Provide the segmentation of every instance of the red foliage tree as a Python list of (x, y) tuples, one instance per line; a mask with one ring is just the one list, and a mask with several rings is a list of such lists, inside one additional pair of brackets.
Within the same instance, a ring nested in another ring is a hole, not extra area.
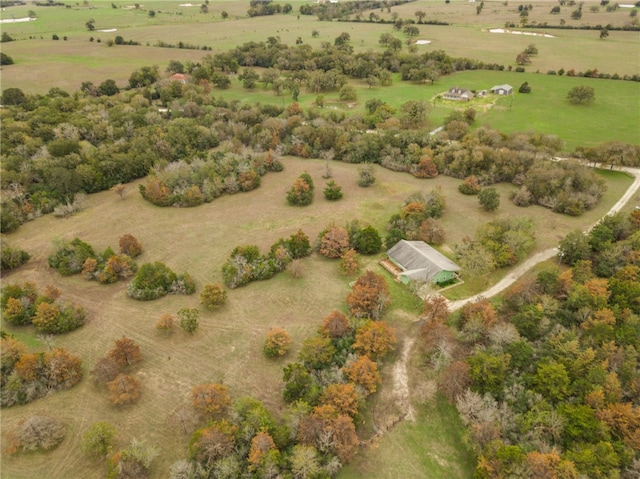
[(350, 249), (349, 235), (347, 229), (333, 225), (321, 236), (319, 251), (322, 255), (332, 259), (340, 258), (343, 255)]

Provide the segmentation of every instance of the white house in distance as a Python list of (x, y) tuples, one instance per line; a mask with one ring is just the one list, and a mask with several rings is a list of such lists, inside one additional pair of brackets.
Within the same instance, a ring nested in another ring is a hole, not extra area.
[(425, 281), (440, 285), (454, 280), (461, 269), (458, 265), (426, 243), (422, 241), (414, 241), (400, 240), (390, 249), (387, 252), (388, 257), (395, 267), (393, 272), (387, 267), (392, 273), (396, 274), (397, 279), (406, 284), (413, 280)]
[(513, 90), (513, 86), (506, 84), (502, 85), (499, 85), (495, 86), (490, 89), (491, 93), (499, 95), (508, 95), (512, 94)]
[(474, 98), (474, 93), (468, 89), (457, 87), (451, 87), (444, 95), (443, 93), (443, 98), (449, 100), (464, 101), (468, 101)]

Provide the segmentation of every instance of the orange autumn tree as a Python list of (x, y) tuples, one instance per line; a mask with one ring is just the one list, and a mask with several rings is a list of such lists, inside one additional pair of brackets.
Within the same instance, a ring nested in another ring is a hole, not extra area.
[(347, 302), (350, 314), (357, 318), (361, 318), (380, 319), (384, 310), (390, 303), (391, 299), (388, 287), (384, 277), (370, 271), (368, 271), (358, 279), (353, 287), (352, 291), (347, 297)]
[(120, 340), (115, 340), (114, 346), (108, 354), (107, 357), (113, 360), (119, 367), (123, 368), (140, 362), (142, 358), (139, 345), (131, 339), (123, 336)]
[(375, 392), (379, 384), (381, 384), (381, 377), (376, 363), (367, 356), (359, 356), (356, 360), (344, 367), (344, 371), (348, 378), (356, 384), (361, 386), (370, 394)]
[(396, 339), (395, 330), (389, 326), (385, 321), (369, 321), (357, 330), (355, 337), (355, 341), (353, 345), (353, 349), (360, 354), (368, 356), (374, 360), (379, 360), (395, 349)]
[(195, 410), (205, 417), (214, 420), (218, 420), (223, 418), (227, 415), (228, 409), (231, 404), (231, 399), (228, 393), (227, 387), (219, 384), (210, 383), (196, 386), (192, 389), (190, 394), (193, 406)]
[(341, 312), (337, 310), (333, 310), (328, 316), (324, 318), (321, 333), (333, 339), (342, 337), (349, 333), (350, 329), (349, 323), (345, 315)]
[(256, 470), (261, 463), (264, 457), (271, 451), (278, 451), (271, 435), (264, 431), (260, 431), (252, 438), (248, 459), (251, 470)]
[(323, 405), (328, 405), (333, 407), (341, 414), (345, 414), (351, 417), (355, 417), (357, 415), (359, 407), (359, 397), (354, 383), (349, 383), (345, 384), (329, 384), (324, 390), (320, 398), (320, 403)]

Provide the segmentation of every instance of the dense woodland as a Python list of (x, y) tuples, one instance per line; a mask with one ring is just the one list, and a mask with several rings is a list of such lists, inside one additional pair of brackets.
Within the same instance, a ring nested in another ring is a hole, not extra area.
[[(311, 92), (340, 91), (345, 102), (354, 101), (347, 81), (354, 79), (388, 86), (396, 71), (407, 81), (426, 82), (458, 70), (501, 67), (447, 56), (444, 52), (406, 54), (387, 37), (385, 52), (353, 54), (347, 33), (316, 51), (307, 46), (287, 47), (274, 38), (205, 57), (199, 65), (172, 62), (170, 72), (186, 70), (194, 81), (185, 85), (162, 78), (157, 68), (144, 67), (132, 73), (129, 88), (121, 90), (110, 79), (97, 86), (87, 83), (73, 95), (55, 88), (42, 97), (11, 88), (2, 94), (2, 232), (14, 231), (20, 224), (47, 213), (71, 214), (84, 193), (98, 192), (149, 175), (139, 191), (145, 199), (159, 206), (195, 207), (220, 196), (259, 188), (261, 175), (282, 170), (281, 155), (371, 164), (429, 179), (441, 173), (461, 180), (461, 192), (473, 193), (500, 181), (520, 187), (512, 199), (519, 206), (538, 204), (563, 214), (578, 215), (597, 204), (605, 187), (589, 169), (576, 163), (549, 161), (563, 150), (560, 139), (534, 133), (506, 135), (484, 127), (474, 128), (474, 111), (454, 112), (440, 133), (429, 135), (428, 103), (410, 100), (397, 111), (381, 100), (369, 101), (362, 117), (323, 108), (320, 96), (315, 107), (304, 112), (295, 101), (286, 107), (225, 101), (213, 88), (224, 89), (236, 73), (247, 89), (261, 86), (295, 98), (302, 87)], [(458, 406), (478, 458), (476, 477), (636, 478), (640, 471), (640, 381), (639, 377), (640, 319), (640, 214), (607, 217), (588, 234), (572, 233), (559, 246), (565, 267), (542, 272), (495, 303), (480, 299), (449, 318), (446, 305), (434, 298), (425, 301), (423, 334), (426, 360), (438, 372), (441, 393)], [(331, 478), (351, 459), (359, 444), (354, 423), (381, 381), (379, 367), (396, 344), (395, 331), (382, 320), (391, 300), (385, 279), (369, 271), (358, 278), (346, 300), (348, 312), (330, 311), (283, 374), (287, 414), (279, 419), (253, 398), (231, 398), (223, 384), (201, 384), (190, 389), (190, 404), (176, 410), (170, 421), (190, 441), (189, 456), (173, 465), (168, 477), (217, 478), (260, 477)], [(63, 274), (77, 274), (106, 283), (132, 277), (127, 293), (133, 298), (147, 300), (172, 292), (194, 293), (195, 287), (187, 274), (179, 276), (160, 263), (137, 265), (130, 250), (97, 252), (78, 239), (61, 245), (48, 261)], [(81, 360), (60, 349), (28, 354), (25, 346), (9, 336), (2, 338), (2, 406), (21, 404), (82, 380)], [(62, 333), (84, 324), (83, 312), (57, 300), (54, 288), (40, 294), (31, 284), (2, 288), (3, 317), (16, 324), (32, 323), (45, 332)], [(262, 254), (255, 245), (237, 246), (222, 269), (229, 288), (270, 277), (311, 252), (310, 240), (301, 231)], [(458, 249), (459, 257), (488, 257), (488, 268), (514, 265), (534, 246), (533, 224), (524, 218), (488, 223)], [(91, 457), (106, 460), (107, 477), (147, 477), (156, 451), (136, 441), (114, 453), (114, 427), (97, 422), (84, 435), (81, 448)], [(90, 371), (96, 387), (105, 388), (116, 406), (136, 401), (140, 387), (131, 374), (145, 352), (124, 337)], [(445, 204), (436, 190), (412, 195), (389, 223), (387, 245), (401, 238), (421, 238), (435, 244), (444, 239), (436, 221)], [(382, 243), (377, 231), (353, 223), (344, 227), (329, 224), (317, 239), (316, 250), (330, 258), (342, 258), (342, 267), (352, 273), (355, 253), (378, 253)], [(60, 426), (41, 416), (25, 420), (11, 438), (11, 452), (47, 449), (61, 440)], [(585, 160), (612, 165), (640, 165), (640, 147), (615, 143), (575, 152)], [(264, 352), (278, 357), (286, 351), (287, 335), (284, 331), (271, 335)], [(22, 251), (3, 248), (3, 263), (15, 267), (29, 258)], [(303, 205), (311, 184), (302, 177), (288, 202)], [(44, 443), (33, 442), (34, 423), (48, 434)]]
[(468, 429), (469, 438), (478, 456), (476, 478), (524, 477), (529, 478), (635, 478), (640, 472), (640, 285), (638, 253), (640, 245), (640, 212), (630, 215), (619, 214), (605, 218), (587, 234), (578, 231), (567, 236), (560, 244), (562, 262), (571, 266), (544, 270), (531, 279), (519, 283), (498, 301), (483, 299), (467, 304), (447, 321), (448, 309), (438, 298), (425, 301), (426, 324), (423, 329), (425, 358), (439, 373), (439, 389), (457, 408)]

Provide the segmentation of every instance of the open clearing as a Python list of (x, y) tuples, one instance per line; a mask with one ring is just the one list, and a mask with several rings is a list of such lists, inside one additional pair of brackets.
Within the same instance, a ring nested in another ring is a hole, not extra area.
[[(26, 266), (3, 276), (3, 283), (32, 280), (42, 287), (53, 282), (61, 289), (63, 297), (83, 306), (89, 312), (89, 323), (75, 332), (55, 338), (54, 343), (82, 356), (86, 372), (111, 346), (113, 340), (125, 334), (141, 344), (144, 360), (137, 373), (144, 389), (140, 401), (132, 407), (117, 410), (108, 404), (105, 391), (93, 387), (87, 378), (73, 389), (2, 412), (2, 430), (7, 430), (20, 419), (33, 412), (52, 411), (69, 427), (66, 440), (52, 453), (3, 458), (3, 476), (12, 479), (40, 477), (97, 478), (104, 474), (78, 452), (79, 437), (94, 421), (108, 420), (117, 426), (121, 445), (133, 437), (144, 438), (164, 451), (153, 467), (154, 477), (162, 478), (172, 461), (187, 455), (188, 439), (174, 435), (165, 421), (172, 410), (185, 402), (190, 387), (208, 381), (227, 383), (234, 398), (248, 394), (259, 398), (278, 415), (285, 408), (280, 398), (282, 362), (264, 360), (261, 350), (265, 334), (273, 325), (285, 328), (294, 338), (293, 359), (302, 340), (314, 331), (332, 308), (343, 307), (349, 280), (338, 275), (336, 263), (315, 255), (303, 261), (304, 277), (295, 281), (287, 273), (229, 292), (228, 304), (220, 311), (201, 313), (200, 329), (193, 337), (179, 331), (170, 339), (157, 334), (153, 325), (163, 313), (174, 313), (182, 307), (198, 307), (198, 293), (193, 296), (170, 296), (153, 302), (139, 302), (126, 298), (124, 283), (107, 286), (84, 280), (80, 276), (62, 277), (45, 265), (54, 239), (79, 237), (99, 250), (116, 245), (123, 233), (131, 233), (142, 242), (145, 251), (137, 263), (162, 261), (177, 272), (188, 271), (200, 286), (221, 280), (220, 266), (236, 244), (258, 244), (262, 249), (302, 228), (312, 240), (331, 221), (341, 224), (356, 218), (381, 230), (391, 214), (396, 212), (410, 192), (442, 186), (448, 205), (443, 219), (451, 245), (473, 231), (475, 225), (488, 220), (479, 210), (461, 228), (460, 215), (474, 210), (455, 188), (459, 181), (444, 177), (422, 181), (409, 175), (376, 168), (377, 182), (372, 188), (357, 188), (357, 165), (333, 164), (334, 180), (344, 188), (345, 199), (336, 203), (325, 201), (318, 192), (314, 203), (305, 209), (286, 206), (285, 194), (298, 174), (307, 170), (321, 190), (323, 161), (285, 158), (285, 171), (266, 175), (260, 188), (252, 192), (222, 197), (212, 203), (188, 209), (154, 207), (141, 199), (135, 184), (128, 185), (124, 201), (110, 191), (89, 196), (86, 210), (63, 221), (50, 215), (24, 225), (7, 239), (28, 251), (33, 257)], [(591, 215), (580, 218), (562, 217), (541, 208), (521, 210), (505, 201), (496, 215), (531, 214), (540, 228), (539, 248), (546, 248), (562, 234), (593, 222)], [(397, 329), (400, 343), (409, 335), (415, 335), (415, 317), (403, 311), (416, 311), (406, 293), (394, 294), (399, 300), (386, 319)], [(392, 364), (388, 364), (385, 384), (373, 409), (373, 421), (384, 422), (384, 390), (389, 391)], [(364, 259), (364, 264), (383, 274), (373, 257)]]

